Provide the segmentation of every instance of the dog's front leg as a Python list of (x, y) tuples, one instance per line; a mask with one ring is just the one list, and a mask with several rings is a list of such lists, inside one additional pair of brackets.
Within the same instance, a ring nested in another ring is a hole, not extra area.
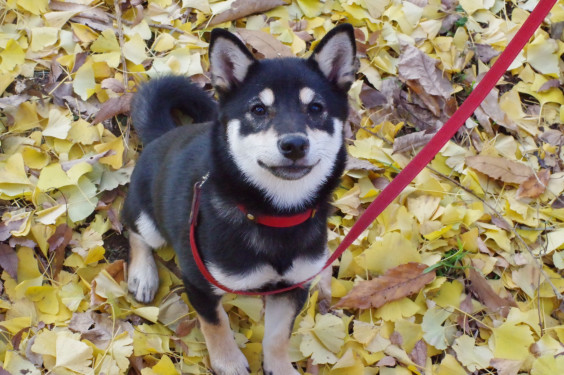
[(303, 306), (307, 298), (308, 293), (307, 289), (298, 288), (296, 290), (279, 295), (271, 295), (266, 297), (265, 320), (265, 332), (263, 342), (263, 366), (265, 375), (298, 375), (297, 370), (293, 367), (289, 357), (289, 352), (290, 336), (292, 331), (295, 318)]
[(250, 372), (247, 360), (236, 344), (233, 334), (231, 330), (228, 317), (221, 304), (221, 297), (203, 293), (196, 289), (187, 286), (188, 294), (192, 305), (198, 314), (201, 330), (205, 338), (210, 360), (211, 367), (216, 375), (248, 375)]

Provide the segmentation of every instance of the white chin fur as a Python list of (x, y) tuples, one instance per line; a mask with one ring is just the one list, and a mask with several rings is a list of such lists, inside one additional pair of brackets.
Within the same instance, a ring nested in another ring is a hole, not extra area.
[(272, 126), (268, 130), (244, 136), (240, 134), (240, 120), (232, 120), (228, 122), (227, 130), (229, 149), (230, 154), (236, 165), (248, 181), (263, 192), (278, 208), (295, 208), (303, 206), (314, 197), (321, 185), (325, 183), (334, 166), (337, 155), (342, 143), (342, 135), (343, 123), (337, 119), (333, 119), (334, 128), (333, 135), (321, 130), (307, 128), (306, 133), (310, 143), (310, 147), (305, 164), (310, 165), (316, 164), (310, 173), (297, 180), (285, 180), (275, 176), (266, 169), (260, 166), (258, 160), (269, 166), (279, 166), (288, 162), (280, 153), (277, 145), (279, 136)]

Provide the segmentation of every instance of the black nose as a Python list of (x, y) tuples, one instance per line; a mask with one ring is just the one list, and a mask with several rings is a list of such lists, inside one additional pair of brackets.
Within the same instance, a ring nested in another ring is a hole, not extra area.
[(297, 134), (290, 134), (286, 135), (279, 139), (278, 143), (278, 147), (283, 156), (292, 160), (295, 161), (302, 158), (306, 155), (309, 148), (309, 142), (308, 138), (303, 135)]

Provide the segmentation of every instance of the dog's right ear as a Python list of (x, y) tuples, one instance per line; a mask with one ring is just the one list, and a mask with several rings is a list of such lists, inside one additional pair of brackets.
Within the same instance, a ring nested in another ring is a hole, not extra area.
[(314, 60), (325, 77), (331, 82), (344, 91), (348, 91), (354, 81), (358, 63), (356, 59), (356, 48), (354, 32), (354, 28), (349, 24), (342, 24), (335, 27), (327, 33), (325, 37), (320, 41), (309, 60)]
[(228, 92), (241, 83), (245, 78), (249, 68), (256, 60), (242, 42), (234, 34), (222, 29), (213, 29), (211, 33), (211, 37), (209, 49), (210, 68), (212, 83), (218, 92), (223, 93)]

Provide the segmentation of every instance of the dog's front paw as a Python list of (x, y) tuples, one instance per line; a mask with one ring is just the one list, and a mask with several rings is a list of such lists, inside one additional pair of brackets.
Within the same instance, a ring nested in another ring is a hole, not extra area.
[(246, 358), (241, 351), (238, 349), (221, 358), (210, 358), (211, 364), (213, 370), (215, 375), (250, 375), (250, 368), (248, 362)]
[(299, 375), (299, 372), (293, 367), (291, 363), (286, 361), (280, 360), (272, 360), (267, 363), (263, 364), (264, 375)]
[(159, 280), (158, 271), (155, 263), (151, 256), (151, 259), (141, 264), (133, 264), (129, 267), (128, 274), (128, 288), (136, 300), (143, 303), (150, 303), (154, 298), (159, 286)]

